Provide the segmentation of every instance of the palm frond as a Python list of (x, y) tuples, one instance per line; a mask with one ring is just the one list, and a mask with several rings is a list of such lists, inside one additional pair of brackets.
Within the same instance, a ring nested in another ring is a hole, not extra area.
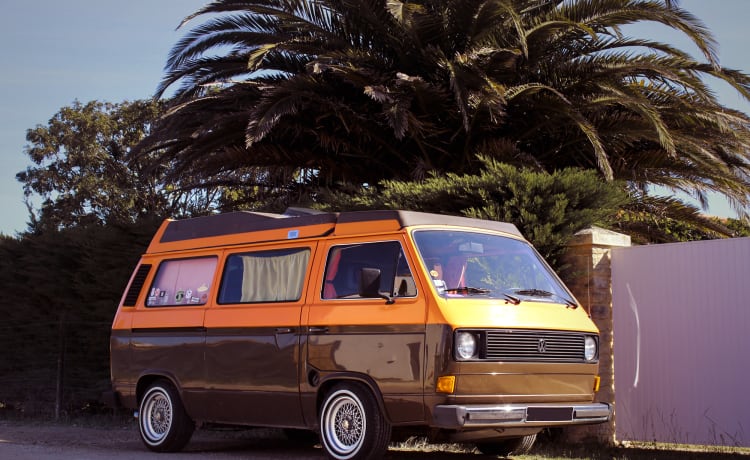
[[(572, 167), (595, 169), (603, 180), (626, 180), (635, 191), (659, 184), (705, 201), (710, 192), (720, 192), (739, 208), (750, 204), (750, 117), (720, 104), (707, 79), (724, 80), (750, 101), (750, 75), (718, 66), (715, 40), (702, 22), (671, 0), (413, 0), (216, 0), (186, 18), (180, 27), (194, 26), (172, 48), (157, 95), (176, 87), (171, 109), (142, 147), (160, 155), (161, 167), (221, 179), (229, 168), (295, 168), (316, 170), (318, 183), (363, 182), (421, 177), (453, 171), (458, 174), (477, 172), (476, 152), (491, 149), (498, 159), (549, 171)], [(628, 37), (622, 32), (627, 24), (657, 22), (683, 34), (700, 49), (701, 58), (649, 37)], [(289, 187), (279, 174), (279, 187)]]

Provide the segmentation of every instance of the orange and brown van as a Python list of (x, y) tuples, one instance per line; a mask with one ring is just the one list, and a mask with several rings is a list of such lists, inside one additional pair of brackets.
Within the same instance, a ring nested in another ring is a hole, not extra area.
[(374, 211), (326, 213), (292, 209), (283, 215), (241, 212), (164, 222), (136, 267), (114, 318), (111, 336), (111, 370), (113, 393), (120, 405), (136, 410), (142, 441), (153, 451), (178, 451), (188, 442), (197, 424), (210, 423), (284, 428), (290, 433), (318, 433), (322, 447), (332, 460), (382, 458), (392, 437), (420, 432), (434, 441), (475, 443), (482, 452), (502, 454), (527, 450), (544, 427), (607, 422), (612, 412), (607, 404), (594, 402), (597, 382), (599, 336), (596, 327), (565, 286), (512, 224), (407, 211)]

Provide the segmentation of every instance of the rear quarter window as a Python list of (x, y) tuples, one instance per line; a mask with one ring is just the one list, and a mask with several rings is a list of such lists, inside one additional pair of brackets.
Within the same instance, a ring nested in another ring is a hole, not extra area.
[(150, 307), (171, 306), (202, 305), (207, 303), (217, 263), (218, 257), (212, 257), (166, 260), (161, 263), (155, 276), (147, 297), (146, 306)]

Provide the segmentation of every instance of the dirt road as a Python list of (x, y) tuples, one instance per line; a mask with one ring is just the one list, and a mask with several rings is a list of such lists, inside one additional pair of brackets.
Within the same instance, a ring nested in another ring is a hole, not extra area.
[[(319, 447), (311, 448), (292, 446), (281, 432), (245, 430), (198, 430), (184, 451), (176, 454), (159, 454), (148, 451), (142, 444), (138, 436), (136, 425), (99, 427), (6, 421), (0, 421), (0, 459), (29, 460), (97, 460), (111, 459), (124, 460), (227, 459), (277, 460), (282, 459), (311, 460), (322, 460), (326, 458)], [(437, 452), (421, 452), (390, 450), (388, 460), (476, 460), (483, 457), (474, 455)]]

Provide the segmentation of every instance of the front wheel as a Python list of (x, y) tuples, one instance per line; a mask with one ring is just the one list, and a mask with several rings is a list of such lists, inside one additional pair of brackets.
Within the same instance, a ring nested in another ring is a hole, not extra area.
[(181, 450), (189, 441), (194, 430), (194, 424), (187, 414), (176, 390), (172, 384), (165, 380), (158, 380), (149, 387), (143, 397), (140, 404), (138, 418), (141, 438), (146, 447), (153, 451), (160, 452), (175, 452)]
[(380, 410), (376, 400), (372, 393), (365, 385), (355, 382), (337, 384), (325, 397), (320, 413), (321, 443), (328, 456), (335, 460), (372, 460), (382, 458), (387, 450), (391, 434), (391, 426)]
[(523, 455), (528, 453), (531, 449), (538, 435), (534, 434), (517, 438), (513, 438), (505, 440), (489, 443), (485, 443), (477, 444), (477, 447), (480, 452), (486, 455), (493, 455), (505, 457), (512, 455)]

